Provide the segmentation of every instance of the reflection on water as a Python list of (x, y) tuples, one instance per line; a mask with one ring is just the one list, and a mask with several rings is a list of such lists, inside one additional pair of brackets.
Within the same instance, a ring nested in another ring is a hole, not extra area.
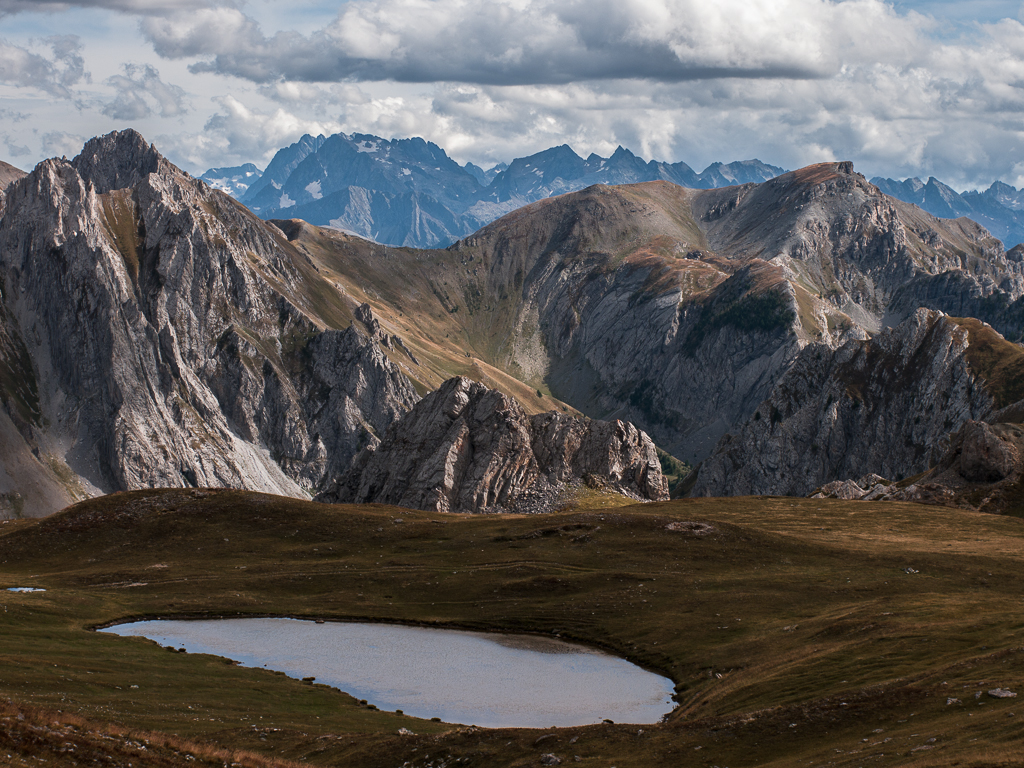
[(386, 710), (402, 709), (406, 715), (488, 727), (543, 727), (581, 725), (610, 719), (616, 722), (653, 723), (672, 710), (672, 682), (607, 653), (553, 639), (526, 635), (505, 635), (367, 623), (314, 622), (289, 619), (226, 619), (197, 621), (177, 620), (145, 621), (111, 627), (100, 631), (126, 636), (144, 636), (166, 646), (185, 647), (189, 652), (215, 654), (237, 660), (243, 665), (278, 670), (297, 678), (315, 676), (317, 682), (331, 685)]
[(543, 636), (490, 633), (480, 635), (501, 646), (506, 648), (530, 651), (545, 654), (568, 654), (597, 653), (601, 652), (586, 647)]

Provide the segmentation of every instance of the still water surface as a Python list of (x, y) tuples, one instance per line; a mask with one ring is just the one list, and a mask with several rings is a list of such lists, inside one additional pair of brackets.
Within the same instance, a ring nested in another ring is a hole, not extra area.
[(275, 669), (297, 678), (315, 676), (317, 682), (334, 686), (383, 710), (400, 709), (413, 716), (488, 727), (542, 727), (582, 725), (607, 719), (627, 723), (655, 723), (672, 709), (672, 681), (609, 654), (576, 644), (530, 635), (509, 635), (366, 623), (316, 622), (290, 619), (157, 620), (118, 625), (100, 631), (126, 636), (145, 636), (163, 645), (232, 658), (245, 666)]

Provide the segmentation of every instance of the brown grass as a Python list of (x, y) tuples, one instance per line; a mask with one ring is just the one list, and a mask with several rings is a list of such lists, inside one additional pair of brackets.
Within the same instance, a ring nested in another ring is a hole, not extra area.
[(808, 166), (788, 174), (794, 182), (804, 184), (813, 185), (823, 183), (839, 176), (836, 168), (837, 164), (833, 162), (828, 162)]
[(966, 356), (971, 369), (986, 382), (986, 387), (995, 400), (995, 407), (999, 409), (1024, 399), (1024, 351), (1021, 347), (1006, 340), (989, 326), (974, 318), (949, 318), (967, 331), (969, 338), (969, 345)]
[(76, 766), (92, 763), (109, 766), (137, 766), (144, 768), (183, 765), (233, 766), (237, 768), (297, 768), (304, 763), (283, 759), (272, 759), (249, 750), (227, 749), (161, 732), (146, 731), (83, 717), (73, 713), (7, 701), (0, 701), (0, 752), (13, 752), (17, 755), (7, 754), (11, 765), (38, 763), (54, 766)]

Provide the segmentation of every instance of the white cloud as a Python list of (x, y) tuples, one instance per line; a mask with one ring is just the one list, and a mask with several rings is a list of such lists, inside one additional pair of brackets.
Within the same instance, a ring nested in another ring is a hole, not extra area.
[(86, 141), (86, 137), (61, 131), (51, 131), (42, 136), (42, 147), (46, 157), (56, 157), (63, 156), (71, 158), (77, 155)]
[(192, 8), (201, 8), (213, 6), (238, 5), (232, 0), (59, 0), (0, 0), (0, 17), (20, 13), (58, 13), (72, 8), (103, 9), (119, 11), (136, 14), (158, 14), (179, 11)]
[(231, 95), (216, 99), (221, 109), (209, 118), (200, 136), (181, 136), (171, 141), (173, 151), (196, 167), (201, 168), (216, 164), (228, 165), (246, 161), (253, 161), (265, 165), (277, 150), (295, 141), (304, 134), (334, 134), (342, 129), (338, 122), (307, 119), (280, 108), (269, 113), (248, 107)]
[(84, 67), (84, 60), (81, 54), (81, 41), (74, 34), (48, 37), (45, 42), (50, 50), (50, 55), (34, 52), (27, 47), (16, 45), (0, 39), (0, 82), (20, 88), (37, 89), (56, 97), (69, 98), (73, 95), (71, 87), (90, 78)]
[(260, 83), (277, 81), (330, 82), (347, 80), (444, 81), (489, 84), (558, 84), (582, 80), (636, 78), (665, 82), (724, 77), (824, 78), (838, 71), (844, 60), (904, 62), (919, 40), (924, 17), (898, 15), (882, 0), (847, 0), (841, 4), (820, 0), (659, 0), (495, 0), (486, 4), (459, 0), (356, 0), (345, 4), (335, 22), (309, 35), (283, 31), (267, 37), (253, 20), (237, 9), (221, 8), (145, 20), (142, 28), (162, 57), (202, 57), (193, 66), (195, 71), (229, 74)]
[(106, 83), (116, 89), (117, 97), (102, 109), (103, 113), (117, 120), (138, 120), (157, 113), (163, 117), (174, 117), (186, 114), (190, 109), (185, 91), (176, 85), (163, 82), (158, 71), (150, 65), (124, 64), (123, 69), (124, 74), (108, 78)]
[[(457, 159), (487, 165), (567, 142), (581, 153), (610, 154), (619, 143), (648, 158), (684, 161), (699, 169), (713, 161), (755, 158), (790, 167), (831, 158), (851, 159), (867, 174), (936, 176), (960, 188), (1001, 179), (1018, 184), (1024, 172), (1024, 24), (1009, 18), (986, 24), (931, 18), (882, 0), (550, 0), (353, 0), (348, 3), (192, 0), (101, 0), (59, 3), (0, 0), (7, 40), (0, 43), (0, 108), (33, 115), (25, 124), (7, 126), (8, 152), (36, 147), (51, 126), (65, 127), (69, 102), (76, 108), (74, 131), (97, 134), (131, 121), (173, 159), (192, 170), (252, 160), (259, 164), (304, 133), (365, 132), (391, 137), (422, 136), (446, 148)], [(79, 31), (87, 38), (80, 47), (73, 37), (46, 39), (55, 32)], [(69, 13), (33, 14), (14, 11), (66, 7)], [(918, 0), (916, 6), (934, 12), (939, 0)], [(90, 68), (101, 83), (88, 87)]]

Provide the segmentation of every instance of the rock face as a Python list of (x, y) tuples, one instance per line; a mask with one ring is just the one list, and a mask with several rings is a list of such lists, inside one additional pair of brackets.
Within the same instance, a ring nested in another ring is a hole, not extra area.
[[(355, 290), (369, 281), (377, 293), (374, 303), (380, 316), (414, 313), (442, 326), (440, 336), (464, 341), (464, 352), (550, 393), (595, 418), (619, 418), (635, 423), (671, 454), (694, 465), (708, 457), (725, 434), (741, 429), (810, 344), (823, 356), (903, 323), (922, 306), (953, 314), (977, 316), (1009, 334), (1024, 331), (1024, 263), (981, 228), (967, 220), (943, 221), (881, 193), (847, 163), (824, 163), (762, 182), (695, 192), (661, 181), (617, 187), (599, 185), (522, 207), (442, 252), (347, 248), (331, 261)], [(955, 428), (966, 416), (952, 411), (929, 420)], [(879, 448), (879, 454), (907, 452), (902, 442)]]
[[(933, 447), (942, 445), (947, 435), (973, 419), (982, 419), (993, 411), (995, 400), (969, 362), (969, 335), (966, 329), (939, 313), (920, 309), (908, 320), (868, 341), (851, 341), (834, 351), (822, 345), (809, 345), (745, 425), (721, 441), (713, 454), (701, 467), (691, 495), (702, 496), (759, 494), (803, 495), (838, 478), (858, 477), (869, 472), (900, 479), (929, 469)], [(995, 447), (979, 444), (976, 453), (986, 456), (984, 466), (990, 468)], [(844, 498), (853, 497), (847, 488), (828, 489)]]
[[(419, 398), (412, 385), (372, 337), (350, 321), (352, 311), (276, 228), (262, 222), (231, 199), (177, 170), (132, 130), (91, 140), (73, 161), (48, 160), (8, 188), (0, 232), (0, 276), (3, 294), (2, 363), (9, 375), (0, 377), (5, 412), (0, 418), (0, 433), (16, 431), (22, 441), (7, 440), (0, 494), (36, 495), (24, 514), (49, 513), (55, 500), (125, 489), (168, 486), (227, 486), (294, 495), (313, 493)], [(26, 471), (14, 478), (7, 457), (18, 455)], [(36, 494), (33, 483), (50, 489)]]
[(580, 480), (612, 489), (639, 500), (663, 500), (669, 497), (653, 442), (630, 423), (585, 421), (553, 412), (529, 417), (513, 399), (459, 376), (426, 397), (390, 428), (379, 446), (366, 448), (357, 458), (351, 473), (318, 499), (326, 501), (383, 503), (435, 511), (501, 511), (534, 512), (550, 511), (563, 496), (566, 486)]
[[(811, 497), (916, 502), (949, 506), (987, 512), (1019, 514), (1024, 511), (1021, 482), (1024, 477), (1024, 425), (1013, 423), (991, 423), (969, 420), (950, 438), (948, 448), (927, 473), (895, 484), (873, 475), (854, 481), (835, 481), (824, 486)], [(992, 418), (1000, 418), (1003, 413), (997, 412)]]
[(1020, 513), (1024, 507), (1020, 486), (1024, 470), (1024, 424), (988, 423), (971, 420), (965, 423), (961, 429), (951, 437), (949, 447), (929, 472), (907, 487), (894, 489), (891, 498), (949, 505), (984, 511)]

